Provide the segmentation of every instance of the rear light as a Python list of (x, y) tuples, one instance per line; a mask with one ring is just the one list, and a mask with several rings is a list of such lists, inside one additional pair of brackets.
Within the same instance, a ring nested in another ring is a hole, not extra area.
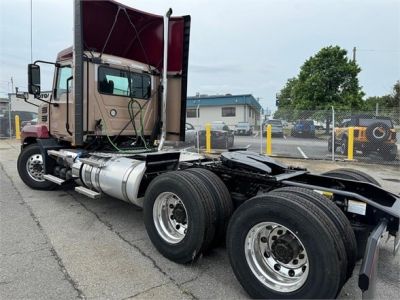
[(396, 143), (397, 140), (396, 136), (396, 132), (392, 132), (391, 136), (391, 140), (392, 138)]

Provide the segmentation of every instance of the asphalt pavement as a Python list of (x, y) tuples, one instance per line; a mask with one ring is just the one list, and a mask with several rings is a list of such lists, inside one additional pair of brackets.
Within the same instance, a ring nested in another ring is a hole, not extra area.
[[(152, 298), (161, 299), (235, 299), (248, 297), (234, 276), (224, 247), (216, 248), (193, 264), (185, 265), (176, 264), (162, 257), (153, 246), (147, 236), (143, 222), (142, 212), (131, 205), (106, 196), (96, 200), (89, 199), (67, 188), (50, 191), (34, 191), (25, 186), (20, 179), (16, 170), (16, 161), (19, 151), (19, 144), (0, 140), (0, 203), (1, 207), (0, 212), (0, 299), (73, 299), (77, 298), (114, 299)], [(392, 256), (393, 240), (382, 244), (378, 274), (377, 299), (395, 299), (400, 293), (400, 255)], [(399, 194), (399, 168), (388, 166), (365, 166), (355, 165), (354, 167), (368, 172), (377, 178), (384, 187)], [(348, 299), (361, 299), (361, 293), (357, 287), (358, 264), (351, 278), (340, 293), (339, 298)], [(345, 166), (341, 163), (304, 161), (306, 165), (317, 172)], [(283, 160), (287, 163), (301, 164), (301, 160)]]
[[(285, 137), (272, 137), (272, 154), (281, 157), (287, 157), (305, 159), (313, 159), (332, 160), (332, 153), (328, 149), (327, 138), (320, 138), (318, 137), (314, 138), (283, 136)], [(234, 143), (235, 147), (246, 147), (250, 150), (258, 152), (262, 151), (265, 152), (266, 144), (266, 138), (257, 135), (251, 136), (235, 136), (235, 141)], [(380, 155), (376, 154), (363, 155), (361, 152), (355, 152), (354, 159), (361, 162), (372, 163), (400, 166), (399, 155), (395, 161), (384, 161)], [(338, 154), (340, 153), (335, 153), (335, 159), (340, 160), (344, 160), (348, 157)]]

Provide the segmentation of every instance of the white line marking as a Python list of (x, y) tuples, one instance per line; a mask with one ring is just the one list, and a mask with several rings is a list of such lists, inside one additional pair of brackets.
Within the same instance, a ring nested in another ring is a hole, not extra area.
[(248, 144), (248, 145), (244, 147), (247, 149), (251, 147), (251, 144)]
[(309, 159), (308, 158), (301, 148), (299, 147), (297, 147), (298, 150), (302, 155), (305, 159)]
[(287, 140), (286, 135), (283, 136), (285, 140), (286, 138)]

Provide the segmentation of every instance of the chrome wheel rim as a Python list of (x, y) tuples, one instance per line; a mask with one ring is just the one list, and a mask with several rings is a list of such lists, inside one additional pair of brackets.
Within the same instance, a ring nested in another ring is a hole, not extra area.
[(46, 180), (43, 178), (44, 172), (44, 168), (43, 159), (41, 154), (32, 154), (28, 159), (26, 163), (26, 170), (28, 174), (31, 178), (32, 179), (38, 182), (42, 182)]
[(245, 256), (248, 264), (252, 272), (259, 281), (266, 287), (278, 292), (287, 293), (295, 291), (302, 287), (306, 281), (309, 273), (309, 263), (306, 249), (298, 237), (290, 230), (284, 226), (273, 222), (262, 222), (252, 227), (248, 233), (245, 240)]
[(171, 244), (176, 244), (180, 242), (185, 238), (188, 228), (188, 217), (186, 209), (183, 203), (179, 197), (175, 194), (171, 192), (163, 192), (157, 196), (153, 208), (153, 218), (157, 232), (165, 241)]

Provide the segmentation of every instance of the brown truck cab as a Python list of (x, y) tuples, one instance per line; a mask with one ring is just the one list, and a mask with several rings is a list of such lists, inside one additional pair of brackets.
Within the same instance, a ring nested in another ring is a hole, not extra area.
[(97, 147), (117, 150), (129, 148), (153, 148), (167, 140), (175, 141), (184, 140), (186, 115), (186, 96), (190, 17), (170, 17), (171, 12), (164, 17), (146, 13), (112, 1), (77, 1), (81, 18), (79, 26), (75, 26), (74, 46), (59, 52), (55, 62), (36, 61), (28, 66), (29, 92), (40, 98), (40, 64), (51, 64), (55, 66), (52, 98), (42, 104), (39, 110), (41, 123), (22, 132), (25, 147), (38, 136), (39, 129), (47, 128), (49, 137), (72, 146), (83, 146), (95, 143)]

